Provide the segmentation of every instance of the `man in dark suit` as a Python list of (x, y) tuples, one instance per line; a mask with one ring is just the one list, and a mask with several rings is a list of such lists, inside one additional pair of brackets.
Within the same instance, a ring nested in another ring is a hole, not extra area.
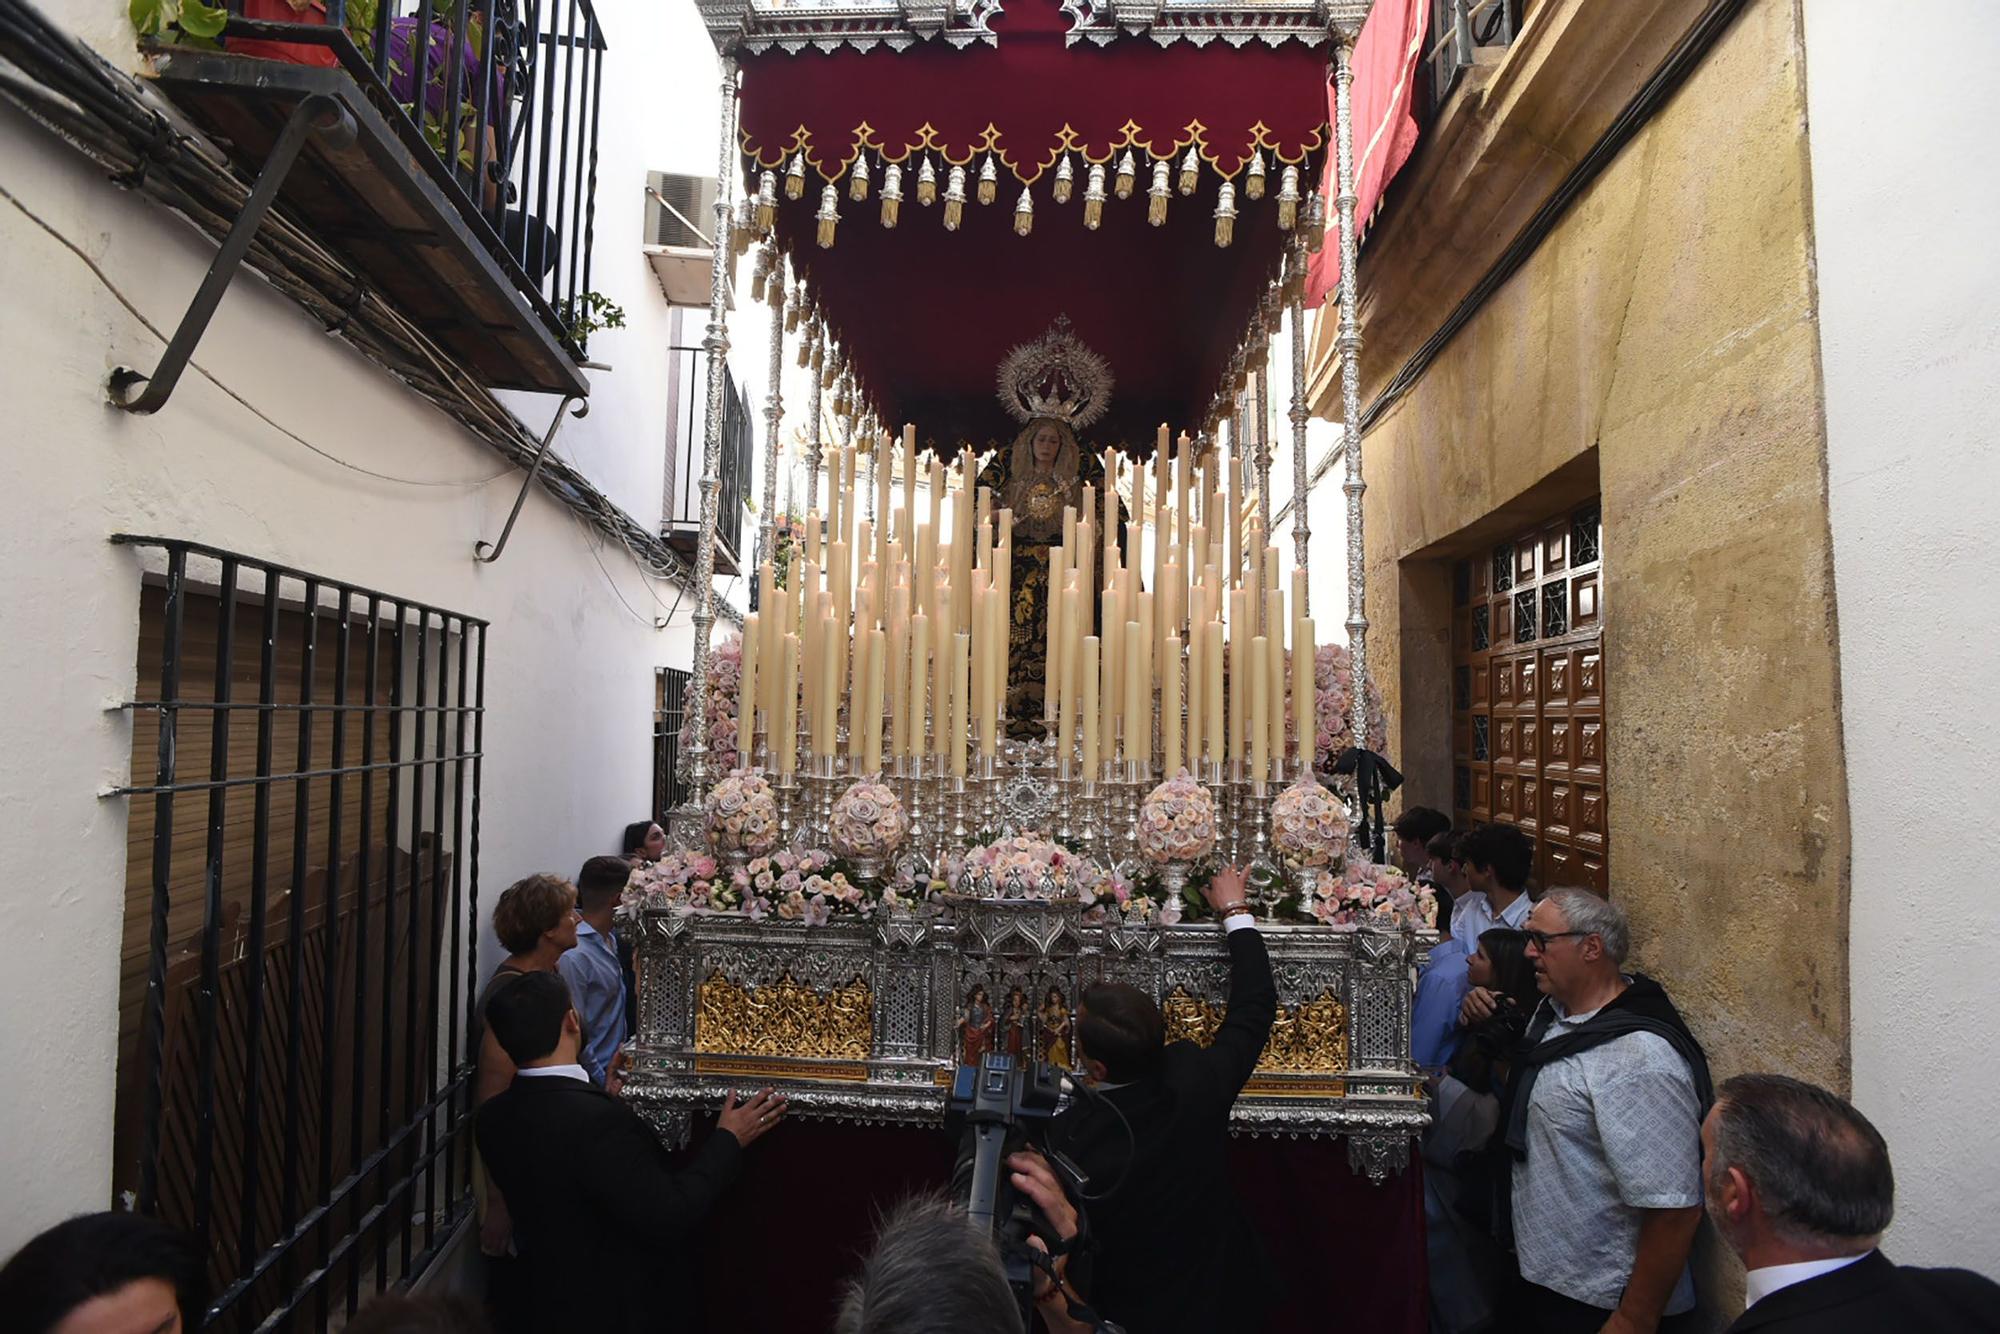
[(533, 972), (496, 994), (487, 1006), (487, 1026), (519, 1069), (511, 1086), (479, 1108), (475, 1132), (487, 1169), (510, 1203), (516, 1243), (528, 1274), (533, 1327), (543, 1330), (664, 1331), (695, 1328), (689, 1238), (734, 1175), (741, 1151), (784, 1116), (785, 1100), (767, 1089), (739, 1105), (732, 1093), (713, 1132), (683, 1171), (672, 1170), (666, 1149), (638, 1113), (617, 1097), (617, 1075), (607, 1090), (596, 1087), (579, 1063), (581, 1028), (563, 980), (554, 972)]
[(1726, 1080), (1702, 1128), (1707, 1206), (1716, 1227), (1746, 1265), (1746, 1311), (1729, 1329), (1774, 1334), (1969, 1334), (1973, 1331), (2000, 1331), (2000, 1286), (1969, 1271), (1895, 1266), (1876, 1247), (1893, 1214), (1893, 1178), (1887, 1146), (1879, 1132), (1851, 1104), (1814, 1085), (1777, 1075), (1752, 1073)]
[(1265, 1258), (1229, 1183), (1227, 1122), (1234, 1102), (1260, 1057), (1273, 1021), (1277, 999), (1269, 958), (1248, 906), (1242, 869), (1218, 872), (1205, 892), (1227, 931), (1232, 973), (1226, 1018), (1207, 1048), (1186, 1040), (1166, 1044), (1162, 1013), (1150, 995), (1123, 983), (1098, 983), (1082, 993), (1076, 1030), (1081, 1064), (1088, 1081), (1123, 1119), (1093, 1098), (1081, 1101), (1053, 1123), (1049, 1142), (1088, 1173), (1087, 1211), (1098, 1248), (1089, 1277), (1079, 1284), (1096, 1310), (1126, 1329), (1151, 1334), (1221, 1334), (1259, 1329), (1269, 1284)]

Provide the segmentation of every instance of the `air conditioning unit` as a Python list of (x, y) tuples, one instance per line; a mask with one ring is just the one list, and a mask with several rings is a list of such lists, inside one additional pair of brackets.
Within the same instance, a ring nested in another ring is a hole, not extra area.
[(646, 238), (648, 244), (706, 250), (715, 225), (716, 183), (714, 179), (651, 171), (648, 175)]

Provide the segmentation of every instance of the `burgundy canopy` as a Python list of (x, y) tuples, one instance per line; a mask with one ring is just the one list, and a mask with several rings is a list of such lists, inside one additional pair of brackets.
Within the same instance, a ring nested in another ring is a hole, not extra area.
[[(908, 49), (767, 51), (742, 57), (741, 133), (752, 181), (765, 169), (782, 175), (799, 153), (808, 167), (802, 199), (779, 201), (777, 232), (843, 346), (868, 399), (891, 425), (914, 420), (925, 442), (1004, 440), (1015, 428), (995, 399), (995, 369), (1004, 355), (1067, 313), (1083, 341), (1109, 360), (1117, 381), (1110, 415), (1087, 434), (1096, 442), (1149, 448), (1157, 423), (1196, 427), (1273, 276), (1287, 235), (1276, 223), (1282, 168), (1298, 165), (1303, 196), (1316, 187), (1327, 137), (1326, 48), (1301, 42), (1160, 42), (1135, 36), (1065, 46), (1070, 19), (1053, 0), (1018, 0), (992, 21), (998, 43), (957, 49), (938, 40)], [(1129, 147), (1139, 168), (1131, 198), (1105, 200), (1100, 229), (1086, 230), (1082, 215), (1089, 162), (1107, 163), (1107, 178)], [(984, 206), (969, 197), (959, 231), (946, 231), (940, 213), (949, 164), (968, 165), (968, 197), (990, 151), (999, 168), (997, 198)], [(1172, 180), (1165, 225), (1147, 224), (1153, 160), (1169, 160)], [(815, 220), (825, 183), (836, 182), (840, 219), (832, 248), (817, 245)], [(879, 192), (887, 163), (903, 164), (899, 225), (883, 227)], [(1217, 196), (1232, 181), (1238, 214), (1231, 246), (1216, 245)], [(917, 167), (928, 153), (938, 170), (939, 203), (917, 203)], [(865, 203), (849, 198), (848, 172), (865, 149), (872, 179)], [(1052, 198), (1057, 161), (1066, 153), (1073, 159), (1074, 193), (1066, 204)], [(1247, 163), (1261, 148), (1268, 174), (1262, 199), (1247, 199)], [(1014, 215), (1024, 184), (1034, 200), (1031, 234), (1016, 235)], [(1192, 147), (1199, 162), (1194, 193), (1179, 193), (1183, 160)]]

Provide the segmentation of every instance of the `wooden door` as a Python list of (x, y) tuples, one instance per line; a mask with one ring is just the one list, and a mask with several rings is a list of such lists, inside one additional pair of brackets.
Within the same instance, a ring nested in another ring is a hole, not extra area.
[(1537, 841), (1535, 876), (1543, 886), (1580, 885), (1608, 893), (1606, 795), (1601, 508), (1596, 500), (1501, 541), (1482, 557), (1460, 560), (1454, 569), (1453, 684), (1454, 815), (1461, 827), (1496, 821), (1517, 824)]

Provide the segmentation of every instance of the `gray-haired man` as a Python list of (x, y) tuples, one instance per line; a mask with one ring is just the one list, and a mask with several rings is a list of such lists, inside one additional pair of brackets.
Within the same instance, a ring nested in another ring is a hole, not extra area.
[(1686, 1260), (1701, 1214), (1700, 1123), (1712, 1095), (1704, 1056), (1662, 987), (1648, 979), (1623, 973), (1629, 932), (1623, 910), (1583, 889), (1557, 889), (1535, 906), (1527, 921), (1528, 952), (1545, 998), (1531, 1022), (1511, 1093), (1506, 1138), (1513, 1152), (1512, 1219), (1524, 1290), (1523, 1326), (1547, 1334), (1644, 1334), (1674, 1327), (1695, 1302)]

